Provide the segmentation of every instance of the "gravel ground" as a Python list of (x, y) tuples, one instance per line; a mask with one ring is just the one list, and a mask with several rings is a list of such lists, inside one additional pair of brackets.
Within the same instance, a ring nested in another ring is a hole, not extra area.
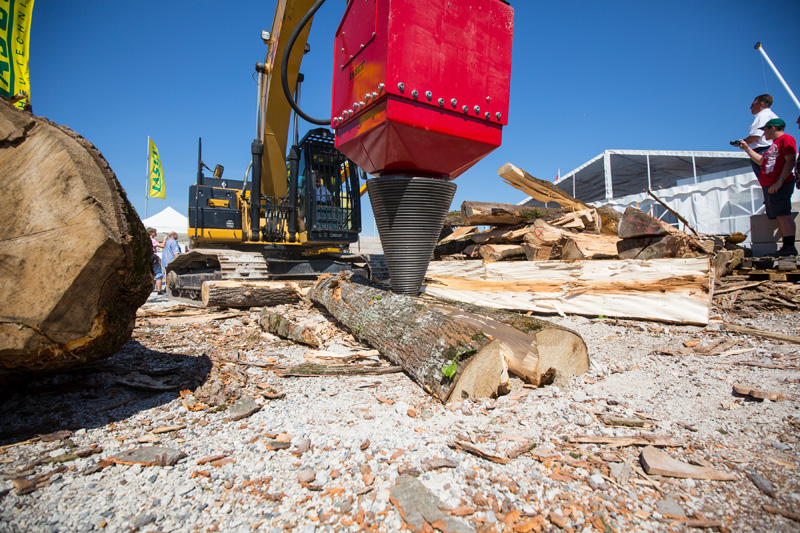
[[(800, 522), (765, 510), (764, 505), (796, 513), (800, 511), (800, 410), (799, 346), (724, 332), (721, 321), (800, 336), (800, 313), (764, 311), (757, 319), (718, 313), (706, 328), (623, 320), (556, 317), (550, 320), (581, 333), (589, 348), (592, 365), (587, 374), (534, 390), (512, 379), (512, 393), (499, 399), (438, 404), (402, 373), (340, 377), (279, 377), (274, 366), (304, 363), (310, 349), (261, 332), (256, 309), (204, 321), (212, 311), (193, 314), (154, 295), (143, 310), (132, 339), (117, 355), (89, 367), (27, 383), (25, 388), (6, 388), (0, 398), (0, 532), (53, 531), (394, 531), (429, 528), (421, 517), (440, 531), (689, 531), (695, 527), (736, 532), (799, 531)], [(611, 438), (647, 434), (665, 435), (677, 445), (661, 449), (676, 459), (735, 475), (735, 481), (717, 481), (646, 475), (639, 462), (643, 447), (624, 443), (577, 443), (579, 437)], [(757, 401), (733, 394), (735, 382), (786, 395), (785, 401)], [(328, 351), (368, 350), (341, 334), (324, 347)], [(131, 450), (157, 452), (148, 460), (162, 465), (120, 464)], [(214, 397), (255, 399), (256, 406), (236, 405), (201, 408)], [(609, 415), (635, 422), (639, 427), (609, 425)], [(483, 458), (453, 443), (467, 442), (486, 453)]]

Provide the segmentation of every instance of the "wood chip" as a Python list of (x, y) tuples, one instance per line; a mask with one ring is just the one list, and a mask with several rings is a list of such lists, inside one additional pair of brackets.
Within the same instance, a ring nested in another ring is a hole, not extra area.
[(447, 444), (454, 449), (462, 449), (465, 451), (482, 458), (500, 464), (505, 464), (509, 462), (508, 458), (499, 456), (481, 449), (463, 440), (459, 440), (455, 441), (452, 441)]
[(728, 481), (738, 480), (737, 476), (713, 469), (709, 467), (701, 467), (682, 462), (663, 452), (652, 446), (647, 446), (642, 452), (640, 457), (646, 473), (652, 475), (660, 475), (670, 477), (700, 479)]
[(735, 393), (751, 397), (755, 399), (777, 401), (785, 400), (786, 396), (782, 393), (761, 390), (747, 385), (739, 384), (733, 384), (733, 390)]
[(177, 431), (185, 428), (187, 425), (175, 425), (171, 426), (162, 426), (151, 431), (151, 433), (155, 435)]
[(765, 511), (782, 516), (800, 522), (800, 513), (798, 513), (781, 509), (769, 504), (764, 504), (762, 507)]

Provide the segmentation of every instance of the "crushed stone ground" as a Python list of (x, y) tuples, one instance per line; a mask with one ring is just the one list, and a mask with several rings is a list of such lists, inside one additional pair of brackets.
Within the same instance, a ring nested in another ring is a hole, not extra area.
[[(692, 526), (735, 532), (797, 532), (800, 522), (765, 510), (764, 505), (800, 513), (800, 351), (796, 345), (725, 332), (722, 322), (800, 336), (800, 313), (765, 311), (755, 318), (718, 313), (707, 327), (665, 325), (642, 321), (576, 317), (547, 318), (581, 333), (589, 348), (592, 368), (585, 374), (534, 390), (513, 379), (511, 394), (496, 399), (458, 402), (443, 407), (403, 374), (279, 378), (273, 368), (303, 363), (311, 349), (261, 332), (256, 309), (209, 321), (154, 321), (153, 314), (175, 306), (155, 294), (142, 310), (152, 314), (138, 320), (133, 339), (114, 357), (75, 371), (34, 379), (23, 387), (3, 389), (0, 400), (0, 532), (125, 531), (398, 531), (427, 523), (448, 531), (701, 531)], [(640, 463), (641, 446), (573, 442), (581, 437), (609, 438), (661, 434), (680, 444), (662, 449), (673, 457), (735, 475), (734, 482), (647, 476)], [(170, 467), (110, 463), (116, 454), (156, 445), (184, 456)], [(238, 405), (203, 406), (215, 397), (254, 397), (258, 412), (236, 419)], [(786, 395), (783, 401), (757, 401), (732, 393), (736, 382)], [(460, 440), (507, 461), (502, 465), (452, 445)], [(723, 355), (706, 355), (701, 349), (723, 339), (735, 344)], [(338, 339), (321, 350), (369, 350), (353, 341)], [(637, 421), (638, 427), (608, 425), (610, 416)]]

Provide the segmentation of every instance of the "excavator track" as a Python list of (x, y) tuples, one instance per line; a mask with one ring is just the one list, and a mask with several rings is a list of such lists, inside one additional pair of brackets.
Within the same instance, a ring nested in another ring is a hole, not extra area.
[(321, 254), (308, 257), (294, 254), (281, 254), (271, 250), (258, 252), (227, 249), (207, 249), (201, 248), (180, 254), (167, 265), (167, 292), (169, 297), (174, 300), (198, 304), (202, 303), (201, 295), (203, 282), (215, 280), (303, 280), (316, 279), (320, 274), (353, 271), (370, 279), (370, 268), (368, 262), (363, 256), (346, 254)]

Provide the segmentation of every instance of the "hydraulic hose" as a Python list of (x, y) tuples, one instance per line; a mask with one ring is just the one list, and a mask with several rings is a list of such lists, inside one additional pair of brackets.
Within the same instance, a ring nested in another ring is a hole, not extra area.
[(309, 10), (302, 18), (290, 36), (284, 51), (281, 66), (281, 81), (283, 90), (288, 102), (297, 115), (309, 122), (316, 125), (330, 125), (332, 119), (317, 119), (310, 116), (302, 111), (292, 97), (288, 81), (288, 69), (289, 57), (296, 41), (303, 29), (313, 17), (316, 12), (326, 0), (317, 0)]

